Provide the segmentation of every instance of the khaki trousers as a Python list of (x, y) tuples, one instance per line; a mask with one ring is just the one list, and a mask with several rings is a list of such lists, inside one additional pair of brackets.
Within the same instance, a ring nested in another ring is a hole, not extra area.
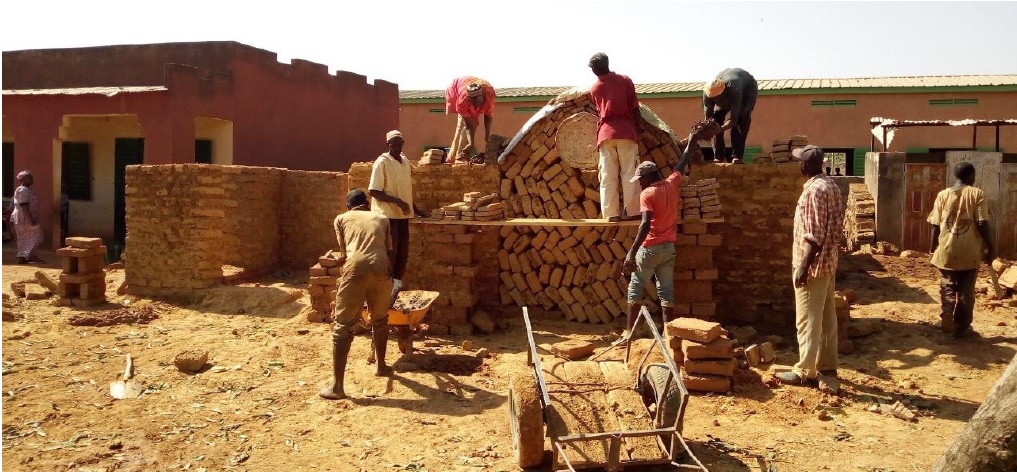
[(608, 218), (621, 216), (622, 208), (619, 207), (619, 182), (621, 185), (624, 207), (627, 216), (640, 215), (640, 204), (639, 200), (641, 188), (639, 183), (629, 181), (634, 175), (639, 162), (638, 151), (638, 144), (634, 141), (623, 139), (607, 139), (601, 143), (599, 151), (599, 172), (601, 205), (602, 217)]
[(360, 319), (365, 301), (368, 307), (372, 326), (387, 326), (388, 315), (393, 279), (386, 273), (369, 273), (353, 277), (340, 277), (338, 284), (334, 313), (333, 338), (338, 339), (344, 337), (352, 337), (352, 329)]
[(793, 366), (793, 372), (802, 378), (815, 379), (819, 371), (836, 369), (838, 364), (837, 353), (837, 322), (834, 297), (835, 275), (828, 275), (820, 277), (809, 277), (806, 285), (802, 288), (795, 287), (797, 340), (799, 344), (799, 361)]

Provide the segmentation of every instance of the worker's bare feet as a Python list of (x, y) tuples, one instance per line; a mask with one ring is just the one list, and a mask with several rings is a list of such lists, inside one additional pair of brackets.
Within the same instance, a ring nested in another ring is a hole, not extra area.
[(391, 376), (394, 372), (393, 368), (387, 364), (379, 363), (376, 371), (375, 376), (380, 377)]
[(324, 388), (319, 392), (319, 396), (325, 399), (332, 400), (339, 400), (347, 398), (346, 394), (344, 392), (341, 388), (337, 390), (334, 386)]

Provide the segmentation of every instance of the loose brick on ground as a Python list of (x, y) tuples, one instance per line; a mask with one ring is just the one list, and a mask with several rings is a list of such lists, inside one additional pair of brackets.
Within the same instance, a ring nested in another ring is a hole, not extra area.
[(710, 343), (720, 336), (722, 328), (719, 323), (705, 321), (694, 318), (686, 318), (682, 317), (668, 322), (667, 327), (667, 331), (668, 335), (681, 338), (681, 339), (705, 343)]

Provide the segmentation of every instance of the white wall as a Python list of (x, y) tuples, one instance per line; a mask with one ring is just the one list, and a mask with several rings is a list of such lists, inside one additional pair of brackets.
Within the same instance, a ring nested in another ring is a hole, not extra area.
[(229, 165), (233, 164), (233, 121), (204, 117), (195, 117), (195, 129), (196, 139), (207, 139), (212, 141), (212, 164)]

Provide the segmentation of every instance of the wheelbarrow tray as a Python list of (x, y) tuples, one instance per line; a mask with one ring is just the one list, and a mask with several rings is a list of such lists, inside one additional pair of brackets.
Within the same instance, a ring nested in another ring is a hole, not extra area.
[[(414, 328), (420, 325), (430, 308), (441, 292), (432, 291), (414, 290), (409, 290), (400, 292), (393, 307), (388, 310), (388, 325), (393, 326), (407, 326)], [(366, 307), (362, 311), (362, 318), (369, 327), (370, 314)], [(415, 299), (415, 301), (413, 309), (399, 309)]]

